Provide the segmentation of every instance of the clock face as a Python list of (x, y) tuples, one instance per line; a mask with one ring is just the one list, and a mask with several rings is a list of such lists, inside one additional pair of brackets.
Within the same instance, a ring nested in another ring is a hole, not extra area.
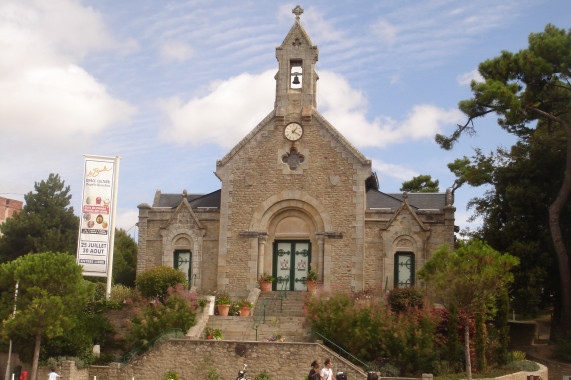
[(291, 141), (296, 141), (300, 139), (302, 137), (303, 133), (303, 129), (301, 125), (297, 123), (290, 123), (285, 127), (284, 134), (287, 139)]

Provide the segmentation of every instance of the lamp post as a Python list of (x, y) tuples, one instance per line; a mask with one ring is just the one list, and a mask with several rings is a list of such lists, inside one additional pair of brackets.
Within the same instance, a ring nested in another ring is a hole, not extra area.
[[(10, 379), (10, 367), (11, 363), (12, 343), (12, 339), (10, 339), (9, 346), (8, 356), (7, 360), (5, 376), (4, 378), (7, 380)], [(16, 311), (17, 305), (17, 300), (19, 284), (19, 279), (16, 283), (15, 289), (15, 293), (14, 297), (15, 301), (14, 300), (13, 318), (15, 318)]]

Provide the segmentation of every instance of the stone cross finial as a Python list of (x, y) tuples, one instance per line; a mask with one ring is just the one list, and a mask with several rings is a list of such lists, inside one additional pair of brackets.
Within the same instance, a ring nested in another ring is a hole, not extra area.
[(300, 19), (300, 15), (305, 11), (298, 5), (292, 10), (292, 13), (296, 15), (296, 20), (298, 20)]

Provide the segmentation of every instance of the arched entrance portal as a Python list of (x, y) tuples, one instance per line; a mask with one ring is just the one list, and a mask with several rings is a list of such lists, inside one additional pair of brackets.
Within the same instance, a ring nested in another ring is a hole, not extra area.
[[(306, 290), (305, 279), (310, 268), (316, 270), (318, 274), (318, 280), (326, 284), (327, 280), (324, 276), (325, 257), (324, 253), (326, 244), (324, 238), (324, 231), (330, 230), (331, 226), (329, 214), (320, 202), (316, 199), (299, 190), (287, 190), (269, 198), (258, 206), (254, 211), (249, 230), (258, 239), (257, 260), (258, 279), (263, 273), (271, 273), (277, 278), (282, 277), (281, 282), (274, 282), (274, 290), (280, 290), (285, 276), (289, 276), (288, 290)], [(283, 262), (286, 257), (288, 262)]]

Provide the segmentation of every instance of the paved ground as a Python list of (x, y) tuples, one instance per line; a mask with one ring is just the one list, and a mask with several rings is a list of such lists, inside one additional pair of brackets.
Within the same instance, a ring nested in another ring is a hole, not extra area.
[(546, 344), (531, 345), (533, 346), (518, 347), (517, 350), (526, 352), (527, 359), (535, 361), (547, 366), (549, 380), (562, 380), (562, 375), (571, 376), (571, 364), (562, 363), (552, 359), (552, 347)]

